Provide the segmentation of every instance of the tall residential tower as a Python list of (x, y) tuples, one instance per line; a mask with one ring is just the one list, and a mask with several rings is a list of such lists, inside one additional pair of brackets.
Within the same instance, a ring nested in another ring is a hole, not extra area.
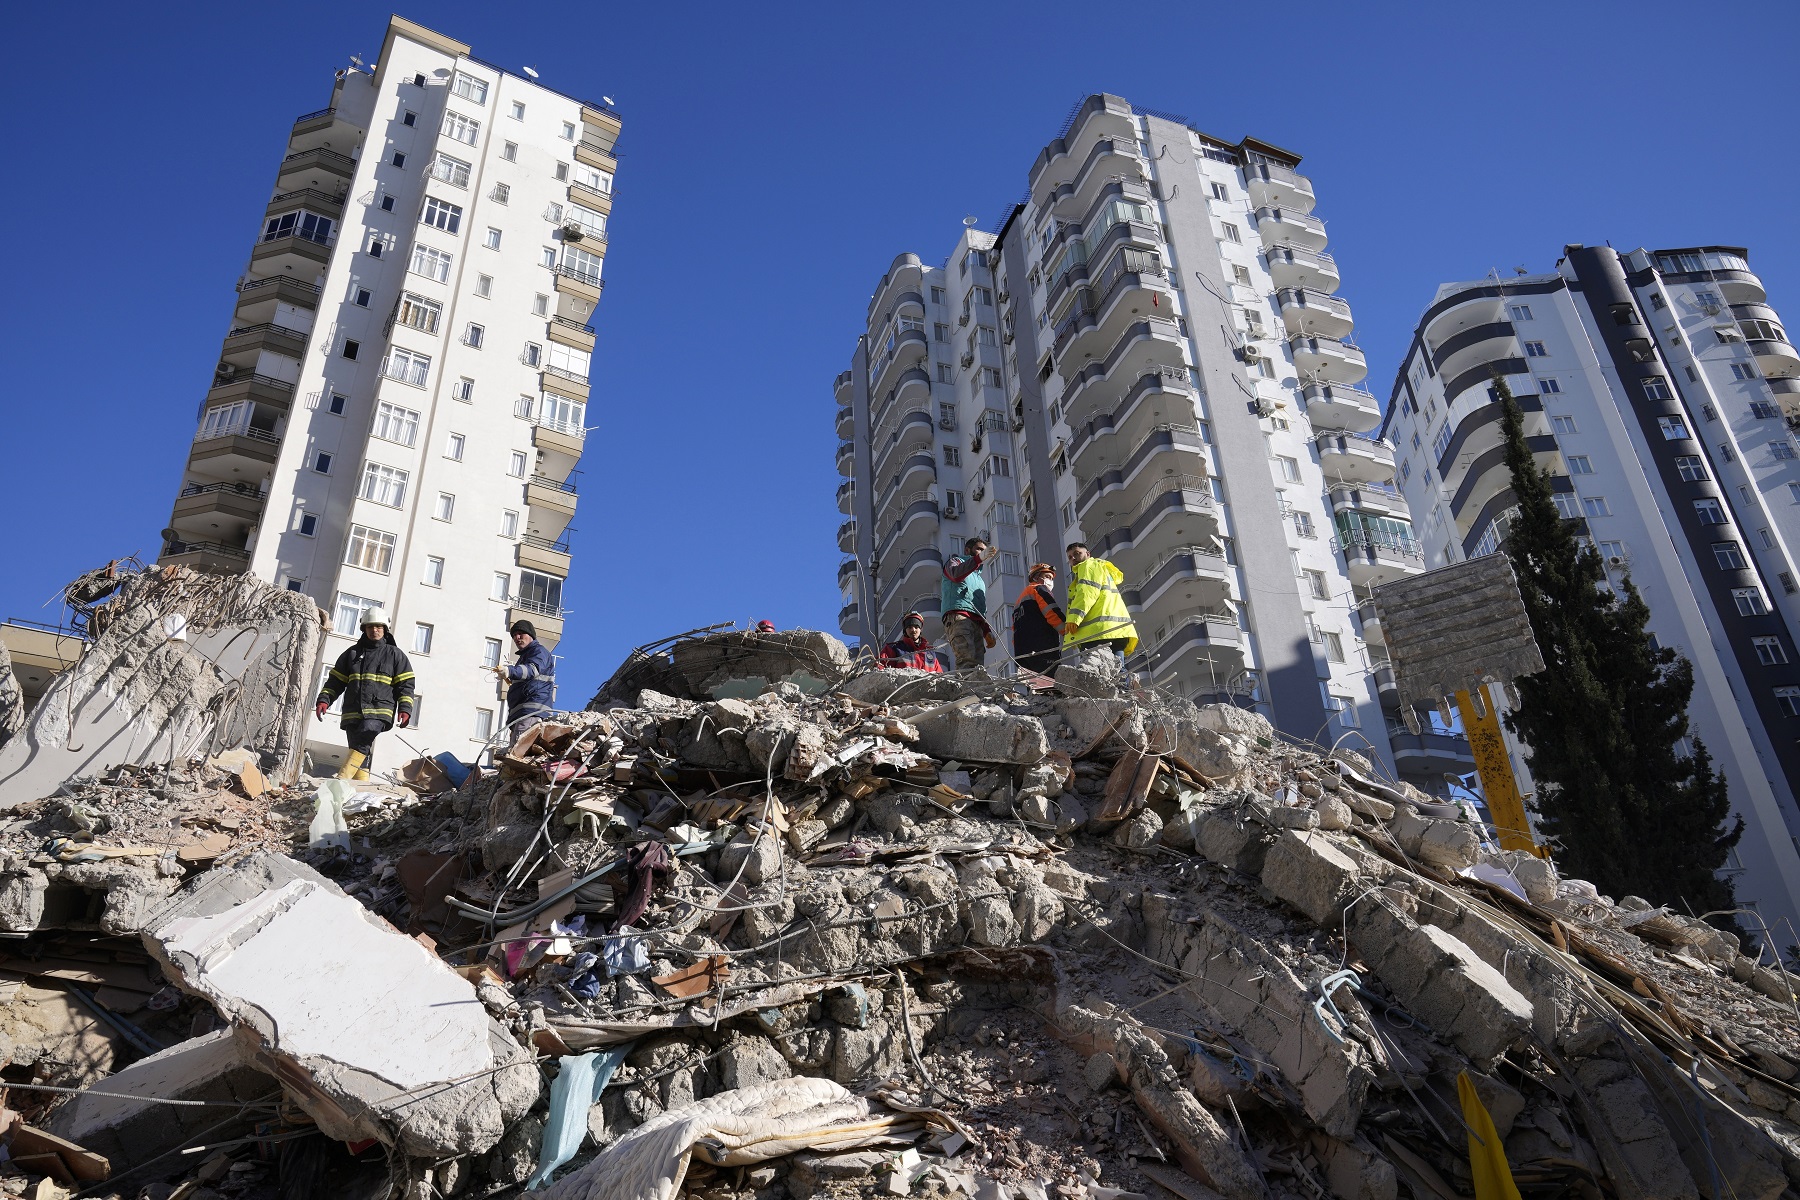
[(242, 278), (214, 379), (204, 398), (160, 559), (215, 572), (246, 572), (310, 595), (333, 616), (328, 661), (354, 636), (363, 606), (385, 606), (418, 674), (419, 724), (444, 746), (490, 736), (503, 718), (493, 679), (480, 669), (510, 652), (505, 630), (514, 618), (531, 619), (548, 646), (559, 640), (587, 400), (620, 120), (607, 104), (577, 100), (473, 57), (468, 45), (394, 17), (377, 64), (339, 70), (329, 107), (296, 120)]
[(1392, 483), (1393, 449), (1369, 434), (1381, 421), (1377, 399), (1357, 386), (1367, 372), (1321, 222), (1297, 155), (1249, 138), (1231, 144), (1107, 94), (1086, 98), (1028, 172), (1029, 193), (991, 234), (966, 229), (941, 267), (902, 254), (877, 286), (849, 370), (837, 377), (841, 528), (841, 629), (870, 643), (892, 636), (909, 608), (935, 617), (941, 560), (978, 532), (1002, 552), (988, 619), (1002, 632), (1030, 561), (1063, 562), (1063, 543), (1080, 539), (1121, 567), (1143, 643), (1134, 667), (1183, 697), (1255, 705), (1295, 737), (1362, 746), (1427, 791), (1443, 793), (1445, 774), (1473, 769), (1465, 742), (1450, 730), (1406, 733), (1366, 597), (1373, 585), (1423, 569), (1405, 503)]
[[(1629, 577), (1649, 606), (1651, 633), (1694, 664), (1691, 728), (1708, 748), (1747, 829), (1730, 863), (1738, 895), (1772, 924), (1781, 916), (1800, 923), (1800, 644), (1800, 458), (1793, 428), (1800, 415), (1800, 358), (1739, 247), (1711, 247), (1619, 253), (1607, 247), (1569, 246), (1555, 273), (1445, 284), (1422, 316), (1390, 397), (1384, 432), (1399, 447), (1399, 476), (1432, 567), (1497, 551), (1516, 508), (1501, 441), (1493, 374), (1504, 376), (1524, 413), (1528, 445), (1551, 476), (1557, 507), (1600, 552), (1612, 585)], [(1778, 946), (1796, 940), (1792, 931), (1776, 933)]]

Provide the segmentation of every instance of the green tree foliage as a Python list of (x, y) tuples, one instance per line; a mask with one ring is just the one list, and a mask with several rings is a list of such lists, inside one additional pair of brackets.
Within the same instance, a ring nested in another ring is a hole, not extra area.
[[(1710, 754), (1697, 741), (1692, 758), (1679, 758), (1675, 748), (1688, 731), (1686, 711), (1693, 688), (1692, 665), (1673, 650), (1657, 646), (1646, 630), (1649, 610), (1628, 577), (1618, 595), (1603, 589), (1607, 577), (1595, 549), (1581, 546), (1553, 502), (1550, 476), (1539, 467), (1525, 441), (1522, 413), (1504, 380), (1496, 378), (1506, 454), (1519, 509), (1505, 542), (1547, 668), (1517, 681), (1522, 704), (1507, 717), (1507, 726), (1529, 746), (1540, 830), (1551, 840), (1562, 872), (1588, 880), (1613, 897), (1632, 894), (1694, 914), (1736, 907), (1729, 880), (1716, 876), (1743, 831), (1742, 820), (1732, 821), (1725, 781), (1712, 770)], [(1730, 929), (1735, 923), (1725, 916), (1715, 922)]]

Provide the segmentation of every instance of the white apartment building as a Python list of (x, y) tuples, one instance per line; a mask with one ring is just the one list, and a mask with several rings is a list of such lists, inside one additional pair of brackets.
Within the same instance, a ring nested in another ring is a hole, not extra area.
[(1291, 736), (1363, 747), (1402, 777), (1442, 794), (1445, 774), (1473, 769), (1465, 742), (1448, 729), (1406, 734), (1366, 600), (1372, 586), (1423, 569), (1404, 502), (1393, 485), (1394, 451), (1370, 434), (1382, 420), (1376, 397), (1356, 386), (1367, 373), (1315, 205), (1314, 189), (1291, 153), (1250, 138), (1231, 144), (1107, 94), (1086, 98), (1029, 171), (1029, 194), (990, 236), (966, 229), (941, 267), (902, 254), (876, 288), (850, 368), (836, 380), (841, 525), (840, 628), (870, 644), (893, 637), (907, 609), (935, 615), (941, 562), (975, 532), (998, 542), (1001, 581), (991, 586), (989, 619), (1010, 649), (1009, 615), (1031, 561), (1050, 561), (1066, 576), (1062, 546), (1079, 539), (1123, 569), (1143, 645), (1132, 666), (1183, 697), (1254, 705)]
[[(504, 705), (484, 665), (510, 660), (509, 623), (526, 617), (550, 647), (560, 638), (576, 493), (620, 121), (607, 104), (577, 100), (473, 57), (469, 46), (395, 16), (377, 63), (338, 70), (329, 107), (296, 120), (241, 280), (215, 378), (205, 396), (160, 559), (215, 572), (247, 572), (311, 596), (333, 617), (328, 662), (355, 638), (360, 608), (381, 604), (417, 671), (417, 729), (439, 747), (468, 749), (500, 728)], [(328, 762), (337, 740), (329, 735), (317, 748)]]
[[(1800, 458), (1791, 422), (1800, 423), (1800, 362), (1741, 247), (1701, 247), (1620, 254), (1607, 247), (1569, 246), (1555, 273), (1445, 284), (1424, 312), (1394, 386), (1382, 432), (1399, 448), (1399, 478), (1431, 567), (1497, 551), (1516, 505), (1503, 455), (1492, 373), (1504, 376), (1524, 413), (1528, 443), (1551, 476), (1558, 507), (1598, 549), (1615, 586), (1628, 575), (1649, 606), (1651, 632), (1694, 664), (1691, 728), (1713, 756), (1747, 829), (1731, 861), (1737, 895), (1770, 923), (1800, 920), (1800, 813), (1795, 797), (1800, 774), (1800, 595), (1794, 558), (1800, 550)], [(1777, 946), (1797, 940), (1792, 931), (1776, 931)]]

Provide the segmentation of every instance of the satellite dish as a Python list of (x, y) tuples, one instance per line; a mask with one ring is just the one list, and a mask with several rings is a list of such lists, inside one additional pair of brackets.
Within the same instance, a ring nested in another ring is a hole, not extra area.
[(525, 75), (534, 80), (539, 79), (539, 73), (533, 68), (526, 65), (523, 69)]
[(978, 218), (972, 215), (968, 215), (963, 220), (964, 227), (973, 228), (978, 224)]
[(602, 98), (603, 102), (610, 106), (614, 104), (615, 102), (611, 96), (603, 96)]

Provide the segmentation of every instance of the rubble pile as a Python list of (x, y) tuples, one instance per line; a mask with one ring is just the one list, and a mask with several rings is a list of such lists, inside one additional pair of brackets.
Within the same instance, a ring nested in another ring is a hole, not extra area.
[[(255, 792), (237, 756), (115, 770), (16, 810), (0, 884), (1, 977), (18, 983), (0, 1018), (15, 1054), (0, 1076), (16, 1134), (0, 1194), (24, 1194), (46, 1174), (94, 1196), (478, 1196), (531, 1193), (559, 1200), (768, 1200), (900, 1195), (1010, 1200), (1473, 1197), (1502, 1162), (1522, 1195), (1769, 1198), (1800, 1193), (1800, 1008), (1793, 978), (1723, 929), (1559, 876), (1551, 862), (1494, 848), (1481, 829), (1344, 750), (1294, 744), (1252, 711), (1176, 701), (1120, 678), (1063, 668), (1048, 692), (1008, 680), (867, 669), (826, 634), (721, 633), (635, 656), (586, 710), (534, 727), (482, 769), (414, 773), (413, 795), (342, 806), (345, 831), (315, 836), (333, 790), (314, 781)], [(96, 1045), (54, 1038), (22, 1014), (49, 995)], [(108, 845), (163, 845), (109, 884)], [(202, 862), (166, 850), (220, 832), (232, 843)], [(5, 906), (36, 887), (43, 911), (25, 920)]]

